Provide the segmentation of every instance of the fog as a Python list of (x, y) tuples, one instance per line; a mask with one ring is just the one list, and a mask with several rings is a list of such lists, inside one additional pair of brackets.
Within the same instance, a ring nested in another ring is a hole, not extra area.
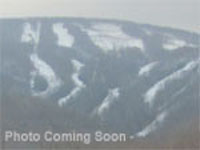
[(190, 30), (193, 31), (199, 31), (199, 18), (198, 14), (200, 14), (199, 10), (199, 6), (200, 2), (197, 0), (0, 0), (0, 17), (11, 17), (34, 16), (64, 16), (77, 17), (108, 18), (126, 20), (130, 20), (135, 22), (152, 24), (172, 27)]

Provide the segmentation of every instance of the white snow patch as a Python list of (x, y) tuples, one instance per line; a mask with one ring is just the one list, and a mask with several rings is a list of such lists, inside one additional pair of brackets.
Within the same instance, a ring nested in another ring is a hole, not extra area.
[(163, 48), (167, 50), (175, 50), (179, 48), (185, 47), (187, 44), (185, 41), (181, 40), (174, 39), (172, 40), (167, 41), (167, 43), (163, 44)]
[(112, 104), (116, 101), (117, 101), (120, 95), (119, 88), (114, 88), (116, 89), (110, 89), (108, 92), (108, 94), (103, 101), (102, 104), (95, 109), (94, 114), (98, 114), (96, 115), (103, 117), (104, 112), (108, 111)]
[(58, 102), (59, 106), (61, 107), (65, 104), (69, 102), (70, 99), (76, 97), (81, 90), (87, 86), (83, 83), (83, 81), (79, 79), (81, 68), (84, 67), (84, 64), (83, 64), (77, 60), (73, 59), (72, 61), (71, 59), (71, 62), (74, 68), (74, 73), (72, 74), (72, 78), (71, 76), (73, 83), (74, 81), (75, 88), (65, 97), (61, 98)]
[(159, 63), (157, 62), (153, 62), (151, 63), (150, 63), (142, 67), (141, 68), (139, 71), (138, 75), (140, 76), (144, 76), (142, 75), (147, 76), (152, 69)]
[(77, 60), (73, 59), (72, 61), (71, 59), (72, 66), (73, 64), (74, 69), (76, 72), (80, 72), (81, 68), (84, 67), (84, 64), (83, 64)]
[(172, 35), (167, 34), (165, 35), (167, 39), (166, 43), (163, 44), (163, 48), (166, 50), (171, 51), (176, 50), (180, 48), (187, 47), (196, 47), (196, 46), (181, 39), (179, 39)]
[(21, 42), (25, 43), (29, 43), (33, 44), (34, 48), (33, 50), (34, 50), (30, 56), (30, 60), (32, 63), (35, 69), (35, 70), (30, 73), (31, 78), (30, 81), (30, 85), (32, 90), (35, 86), (35, 78), (37, 75), (41, 76), (47, 81), (48, 85), (47, 89), (44, 91), (40, 92), (36, 92), (32, 91), (33, 92), (33, 96), (47, 96), (47, 95), (52, 93), (57, 88), (61, 85), (61, 80), (57, 78), (55, 73), (51, 67), (45, 62), (41, 59), (39, 57), (36, 51), (38, 45), (40, 40), (40, 36), (41, 24), (39, 23), (37, 23), (35, 27), (29, 23), (25, 23), (23, 26), (23, 32), (21, 38)]
[(180, 79), (181, 78), (187, 73), (188, 73), (195, 68), (198, 64), (198, 62), (196, 61), (192, 61), (187, 64), (181, 69), (177, 71), (166, 77), (165, 78), (158, 82), (149, 89), (144, 96), (144, 102), (149, 104), (151, 106), (153, 105), (155, 98), (159, 91), (160, 91), (164, 90), (167, 83), (171, 81)]
[(58, 39), (57, 43), (59, 46), (66, 47), (72, 47), (74, 43), (74, 37), (70, 34), (69, 33), (67, 28), (64, 28), (64, 24), (62, 23), (57, 23), (55, 24), (54, 24), (52, 28), (54, 33), (57, 35), (57, 41)]
[(156, 130), (163, 122), (167, 116), (167, 112), (161, 112), (163, 113), (159, 114), (153, 122), (147, 126), (141, 131), (136, 134), (137, 137), (139, 137), (143, 138), (150, 134), (152, 132)]
[(36, 96), (46, 96), (48, 94), (53, 93), (56, 88), (60, 87), (61, 83), (61, 80), (57, 78), (55, 73), (51, 67), (45, 62), (39, 58), (37, 54), (33, 53), (32, 55), (31, 53), (30, 59), (34, 66), (35, 69), (32, 73), (31, 71), (31, 76), (32, 78), (30, 82), (31, 86), (32, 89), (34, 86), (34, 79), (36, 75), (39, 75), (45, 78), (48, 84), (48, 88), (45, 91), (37, 93), (33, 92), (33, 95)]
[(82, 28), (83, 31), (87, 32), (87, 33), (96, 46), (97, 46), (104, 50), (104, 52), (106, 52), (114, 50), (118, 51), (118, 50), (126, 48), (132, 48), (136, 47), (140, 49), (142, 51), (144, 51), (144, 45), (142, 40), (138, 38), (132, 37), (124, 33), (120, 26), (119, 26), (112, 24), (105, 24), (101, 23), (103, 24), (97, 24), (92, 26), (92, 28), (88, 29)]
[(21, 42), (35, 44), (33, 45), (38, 45), (40, 38), (40, 32), (41, 24), (39, 23), (37, 24), (37, 28), (34, 30), (33, 26), (29, 23), (24, 23), (23, 28), (23, 32), (21, 38)]

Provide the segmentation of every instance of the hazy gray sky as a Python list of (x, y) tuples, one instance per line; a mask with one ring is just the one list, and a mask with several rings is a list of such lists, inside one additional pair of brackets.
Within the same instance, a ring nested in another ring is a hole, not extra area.
[(199, 12), (200, 6), (200, 0), (0, 0), (0, 17), (27, 16), (64, 16), (87, 17), (109, 18), (122, 19), (129, 20), (141, 23), (147, 23), (165, 26), (168, 26), (185, 29), (196, 31), (199, 31), (200, 11)]

